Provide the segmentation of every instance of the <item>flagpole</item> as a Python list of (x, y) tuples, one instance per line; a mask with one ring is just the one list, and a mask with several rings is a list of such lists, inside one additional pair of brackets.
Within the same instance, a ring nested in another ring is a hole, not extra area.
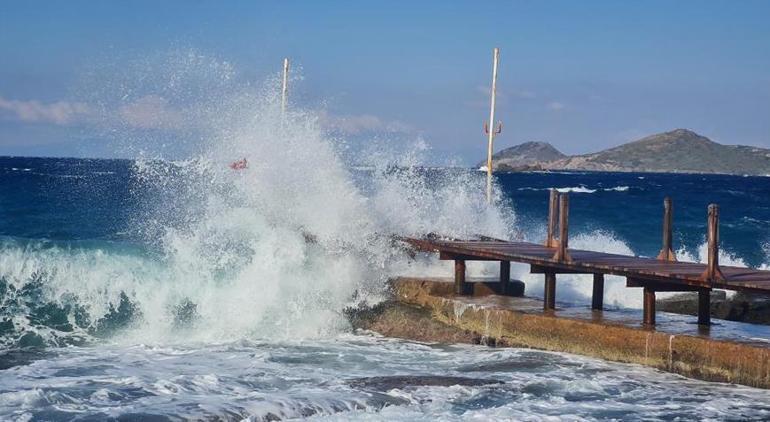
[(499, 58), (499, 48), (494, 48), (493, 53), (493, 70), (491, 92), (490, 114), (488, 126), (486, 126), (486, 131), (488, 135), (487, 173), (487, 186), (486, 193), (487, 203), (492, 203), (492, 175), (493, 169), (492, 165), (493, 145), (495, 135), (501, 131), (501, 127), (499, 124), (496, 129), (494, 125), (496, 101), (496, 87)]
[(281, 108), (282, 116), (285, 116), (286, 109), (287, 105), (288, 87), (289, 60), (288, 58), (284, 58), (283, 65), (282, 93), (281, 104)]

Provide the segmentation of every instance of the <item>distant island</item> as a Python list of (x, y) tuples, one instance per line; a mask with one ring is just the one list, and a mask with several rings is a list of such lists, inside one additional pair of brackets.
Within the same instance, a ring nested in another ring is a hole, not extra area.
[[(507, 172), (562, 170), (633, 172), (705, 173), (749, 175), (770, 175), (770, 149), (747, 146), (720, 144), (685, 128), (645, 137), (639, 140), (594, 153), (570, 156), (565, 155), (548, 143), (542, 142), (528, 142), (502, 150), (493, 156), (493, 170)], [(486, 167), (486, 162), (481, 162), (479, 166)]]

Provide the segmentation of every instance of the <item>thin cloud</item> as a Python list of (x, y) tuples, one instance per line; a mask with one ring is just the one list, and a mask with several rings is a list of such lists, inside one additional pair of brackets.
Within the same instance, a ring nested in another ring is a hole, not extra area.
[[(147, 95), (122, 105), (110, 107), (96, 107), (80, 102), (59, 101), (47, 103), (36, 100), (23, 101), (0, 98), (0, 117), (6, 117), (21, 122), (37, 124), (51, 124), (64, 126), (78, 124), (118, 124), (141, 130), (180, 130), (190, 123), (185, 117), (186, 111), (175, 106), (162, 96), (156, 95)], [(325, 129), (349, 135), (375, 132), (404, 133), (414, 132), (414, 128), (407, 124), (397, 120), (389, 120), (370, 114), (348, 115), (333, 115), (326, 112), (321, 112), (319, 122)]]
[(396, 120), (385, 120), (377, 116), (369, 114), (355, 115), (333, 115), (326, 112), (322, 112), (320, 118), (320, 122), (322, 126), (329, 130), (351, 135), (372, 132), (381, 132), (402, 133), (414, 131), (411, 126)]
[(184, 113), (170, 104), (165, 98), (155, 95), (146, 95), (132, 102), (110, 109), (93, 106), (83, 102), (59, 101), (46, 103), (38, 100), (12, 100), (0, 96), (0, 117), (20, 122), (36, 124), (50, 124), (62, 126), (68, 126), (80, 124), (98, 124), (106, 122), (111, 125), (116, 123), (139, 129), (159, 129), (172, 130), (181, 128), (184, 123)]
[(563, 103), (558, 101), (555, 101), (548, 103), (546, 107), (550, 110), (555, 111), (560, 111), (566, 108), (566, 105)]
[(0, 97), (0, 114), (5, 115), (11, 119), (23, 122), (32, 123), (42, 123), (58, 125), (70, 125), (83, 122), (88, 119), (92, 113), (92, 109), (86, 103), (61, 101), (46, 103), (35, 100), (12, 100)]
[[(506, 106), (509, 102), (519, 100), (532, 100), (537, 98), (537, 94), (532, 91), (524, 89), (508, 90), (498, 86), (496, 94), (496, 101), (498, 106)], [(477, 85), (475, 89), (476, 93), (475, 98), (466, 102), (466, 105), (475, 108), (488, 108), (490, 104), (491, 85)]]

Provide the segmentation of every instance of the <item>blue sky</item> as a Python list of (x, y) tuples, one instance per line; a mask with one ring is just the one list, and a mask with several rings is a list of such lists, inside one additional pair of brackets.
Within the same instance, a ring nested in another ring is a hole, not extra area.
[(98, 1), (3, 1), (0, 6), (0, 155), (111, 156), (113, 151), (103, 146), (83, 116), (91, 106), (82, 100), (83, 81), (88, 72), (120, 68), (129, 61), (167, 51), (189, 49), (231, 62), (242, 79), (260, 81), (277, 71), (284, 55), (302, 68), (301, 99), (312, 106), (322, 104), (332, 116), (344, 117), (349, 136), (365, 143), (369, 133), (397, 130), (425, 138), (435, 159), (456, 158), (467, 164), (483, 159), (486, 143), (481, 129), (487, 113), (492, 47), (501, 47), (499, 115), (505, 126), (496, 143), (497, 149), (532, 140), (548, 141), (567, 153), (583, 153), (602, 149), (654, 133), (684, 126), (722, 143), (770, 146), (770, 1), (585, 1), (427, 2), (371, 1), (330, 2)]

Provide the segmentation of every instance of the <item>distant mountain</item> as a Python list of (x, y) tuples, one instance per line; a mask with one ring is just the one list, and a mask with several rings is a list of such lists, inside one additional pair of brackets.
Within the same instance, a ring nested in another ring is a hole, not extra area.
[[(543, 160), (531, 161), (526, 165), (512, 170), (572, 170), (639, 172), (710, 173), (764, 175), (770, 174), (770, 149), (733, 145), (722, 145), (685, 128), (649, 136), (636, 141), (595, 153)], [(502, 171), (511, 170), (502, 165), (513, 157), (500, 158), (500, 166), (494, 167)]]
[[(549, 143), (541, 142), (527, 142), (508, 148), (504, 149), (493, 155), (493, 169), (503, 171), (511, 171), (526, 170), (531, 166), (540, 163), (554, 161), (568, 157), (559, 151)], [(486, 166), (486, 159), (477, 165), (480, 167)]]

